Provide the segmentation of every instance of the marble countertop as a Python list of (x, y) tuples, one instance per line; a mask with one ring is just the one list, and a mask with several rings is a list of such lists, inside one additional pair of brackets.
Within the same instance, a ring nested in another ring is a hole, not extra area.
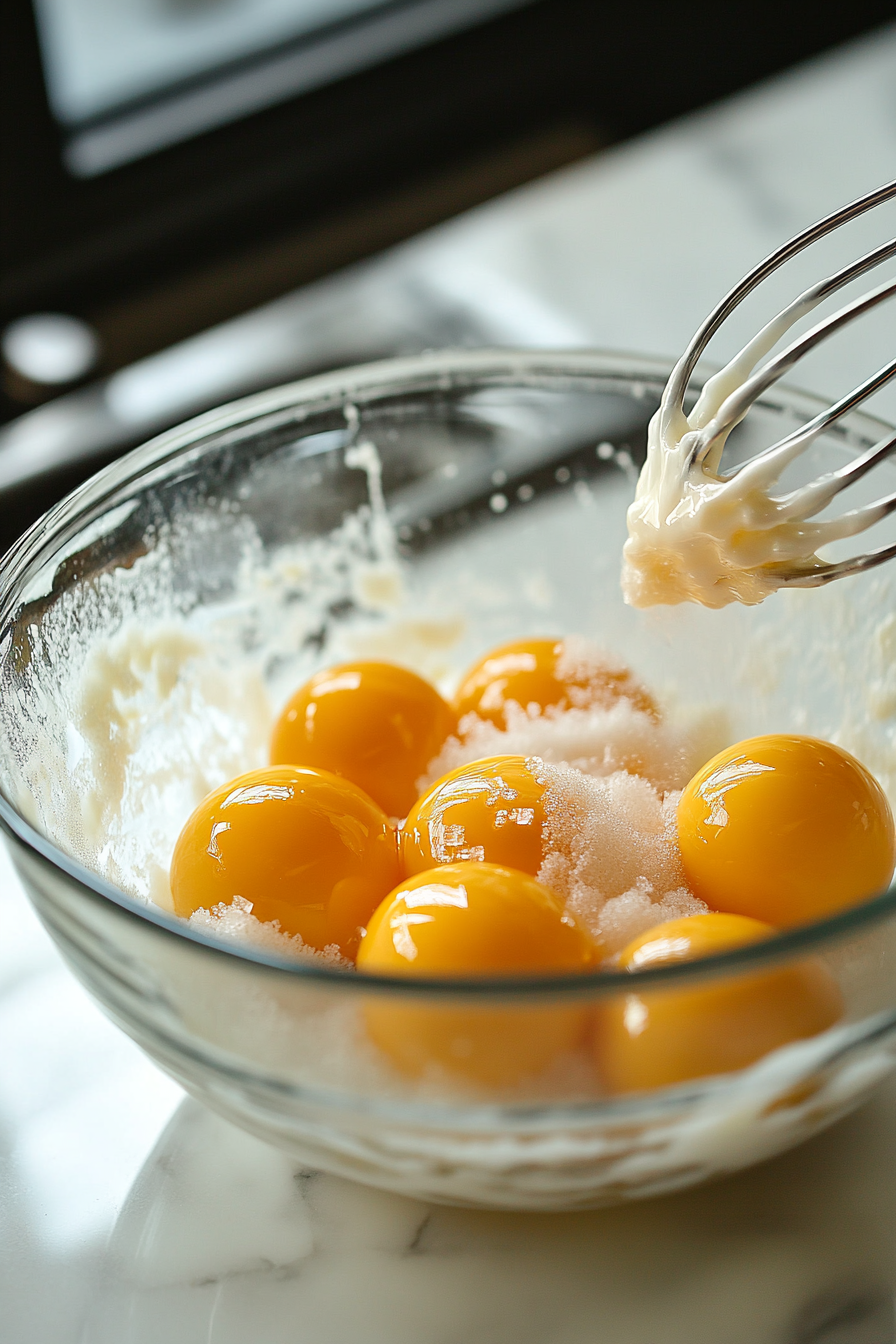
[[(103, 1017), (68, 973), (26, 902), (5, 854), (0, 855), (0, 1337), (7, 1344), (245, 1344), (338, 1344), (354, 1337), (373, 1344), (677, 1344), (890, 1344), (896, 1337), (896, 1085), (886, 1086), (862, 1112), (789, 1156), (713, 1186), (643, 1205), (576, 1215), (498, 1215), (434, 1208), (305, 1171), (190, 1103)], [(422, 282), (478, 312), (495, 342), (556, 346), (596, 345), (674, 356), (717, 297), (765, 252), (827, 210), (893, 176), (896, 165), (896, 30), (888, 30), (667, 128), (525, 187), (396, 249), (358, 271), (359, 283)], [(848, 340), (818, 353), (799, 375), (802, 385), (832, 396), (884, 361), (889, 317), (881, 313)], [(802, 282), (884, 236), (888, 221), (860, 222), (849, 240), (837, 240), (737, 318), (716, 353), (723, 357)], [(881, 414), (896, 415), (896, 389), (876, 402)]]

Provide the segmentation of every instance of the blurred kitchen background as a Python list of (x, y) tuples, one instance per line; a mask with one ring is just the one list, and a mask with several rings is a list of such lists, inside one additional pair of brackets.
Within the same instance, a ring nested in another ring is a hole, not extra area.
[[(50, 504), (105, 461), (186, 416), (255, 389), (339, 365), (432, 347), (481, 344), (574, 346), (591, 343), (596, 333), (524, 274), (556, 264), (557, 238), (529, 230), (529, 259), (514, 274), (439, 245), (439, 229), (417, 244), (406, 241), (502, 194), (573, 164), (874, 29), (896, 17), (892, 4), (869, 0), (828, 8), (810, 0), (664, 3), (658, 0), (305, 0), (4, 0), (2, 53), (2, 236), (0, 448), (0, 549), (5, 547)], [(688, 230), (689, 215), (657, 198), (643, 202), (655, 229)], [(728, 149), (715, 170), (747, 180), (750, 165)], [(672, 356), (677, 350), (641, 337), (639, 347)]]

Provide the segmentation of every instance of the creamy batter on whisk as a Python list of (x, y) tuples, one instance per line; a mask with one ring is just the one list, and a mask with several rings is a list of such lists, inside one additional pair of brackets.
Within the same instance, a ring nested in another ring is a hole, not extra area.
[(681, 415), (665, 433), (660, 410), (649, 425), (647, 457), (638, 482), (636, 496), (627, 513), (628, 539), (624, 545), (622, 584), (626, 602), (639, 608), (690, 601), (715, 609), (736, 602), (755, 606), (784, 584), (795, 563), (809, 572), (822, 566), (814, 550), (835, 537), (824, 533), (836, 524), (807, 524), (801, 516), (793, 517), (787, 501), (777, 499), (770, 494), (782, 467), (774, 459), (759, 458), (726, 480), (716, 469), (724, 439), (700, 465), (692, 462), (696, 439), (729, 395), (739, 389), (728, 369), (707, 384), (694, 412), (688, 419)]
[(799, 527), (775, 516), (780, 507), (767, 491), (771, 480), (723, 479), (705, 465), (689, 467), (694, 435), (686, 421), (684, 433), (670, 442), (661, 433), (659, 413), (649, 426), (648, 454), (627, 519), (629, 536), (624, 546), (622, 584), (626, 602), (638, 608), (691, 601), (714, 609), (736, 602), (754, 606), (782, 585), (781, 572), (767, 563), (770, 552), (784, 559), (805, 554)]
[(896, 183), (890, 183), (805, 230), (751, 271), (706, 319), (670, 377), (659, 409), (649, 426), (647, 456), (627, 518), (629, 536), (624, 548), (622, 584), (626, 601), (635, 608), (692, 601), (714, 609), (736, 602), (754, 606), (782, 586), (813, 587), (872, 566), (896, 554), (895, 545), (835, 564), (818, 556), (819, 548), (864, 531), (896, 508), (896, 494), (820, 522), (817, 516), (847, 487), (894, 450), (896, 434), (887, 436), (845, 466), (791, 492), (773, 493), (784, 470), (828, 429), (896, 375), (894, 359), (846, 396), (726, 477), (719, 469), (726, 438), (760, 396), (822, 340), (896, 294), (896, 282), (888, 282), (855, 299), (790, 343), (781, 353), (759, 364), (791, 327), (838, 290), (896, 254), (896, 240), (891, 240), (808, 289), (767, 324), (720, 373), (707, 381), (691, 414), (684, 414), (684, 396), (697, 361), (713, 335), (743, 298), (775, 269), (823, 235), (896, 194)]

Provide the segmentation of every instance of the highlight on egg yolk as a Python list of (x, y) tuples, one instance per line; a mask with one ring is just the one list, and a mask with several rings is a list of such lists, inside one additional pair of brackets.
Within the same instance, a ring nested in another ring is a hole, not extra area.
[(554, 639), (525, 639), (502, 645), (486, 655), (466, 673), (454, 698), (454, 705), (459, 718), (471, 712), (503, 729), (506, 725), (506, 707), (511, 701), (525, 709), (534, 704), (540, 713), (550, 706), (562, 710), (626, 698), (637, 708), (657, 718), (656, 705), (645, 689), (639, 685), (628, 670), (615, 668), (561, 671), (564, 648), (563, 641)]
[(631, 941), (619, 954), (618, 963), (622, 969), (643, 970), (680, 961), (689, 961), (722, 953), (734, 947), (760, 941), (774, 935), (775, 931), (769, 924), (748, 917), (719, 913), (708, 913), (669, 920), (654, 926)]
[(170, 877), (175, 912), (182, 917), (241, 897), (252, 904), (252, 912), (260, 921), (278, 920), (283, 931), (300, 935), (306, 944), (319, 950), (336, 943), (343, 955), (353, 958), (366, 920), (400, 877), (395, 830), (382, 810), (354, 784), (329, 772), (279, 765), (248, 772), (208, 795), (189, 818), (176, 843)]
[[(711, 979), (678, 988), (642, 990), (620, 995), (596, 1009), (594, 1047), (599, 1074), (610, 1093), (625, 1093), (651, 1089), (742, 1069), (783, 1045), (818, 1034), (832, 1026), (843, 1014), (842, 996), (834, 979), (820, 963), (806, 959), (759, 970), (726, 970)], [(620, 955), (621, 966), (634, 972), (716, 954), (775, 935), (773, 926), (740, 915), (708, 914), (667, 921), (628, 944)]]
[(712, 758), (685, 787), (678, 809), (678, 840), (689, 887), (713, 909), (755, 917), (782, 928), (810, 922), (867, 899), (885, 889), (892, 877), (896, 855), (896, 834), (889, 802), (874, 777), (847, 751), (822, 740), (797, 735), (770, 735), (743, 741)]
[(482, 974), (565, 973), (593, 966), (597, 953), (595, 941), (564, 908), (556, 894), (525, 873), (498, 864), (466, 861), (431, 869), (403, 880), (380, 904), (369, 921), (358, 953), (358, 968), (388, 974), (468, 976)]
[(361, 661), (336, 666), (317, 673), (292, 696), (275, 726), (271, 748), (271, 763), (302, 765), (331, 771), (351, 780), (371, 796), (390, 817), (404, 817), (418, 796), (416, 783), (457, 725), (455, 713), (431, 684), (408, 669), (385, 662)]
[[(380, 905), (368, 925), (358, 953), (358, 969), (363, 972), (409, 977), (449, 977), (566, 974), (590, 970), (602, 951), (553, 893), (526, 874), (498, 865), (467, 861), (420, 873), (400, 884)], [(379, 995), (369, 999), (364, 1008), (368, 1034), (402, 1072), (417, 1076), (435, 1064), (487, 1084), (504, 1085), (543, 1070), (553, 1058), (582, 1044), (587, 1024), (587, 1010), (577, 1004), (502, 1004), (501, 1008), (474, 1002), (408, 1000), (402, 1003)]]
[(412, 875), (443, 864), (477, 860), (506, 865), (534, 876), (542, 865), (544, 845), (543, 828), (546, 817), (544, 803), (545, 784), (539, 781), (527, 758), (520, 755), (503, 755), (486, 758), (457, 768), (442, 778), (413, 806), (400, 830), (401, 857), (405, 875)]

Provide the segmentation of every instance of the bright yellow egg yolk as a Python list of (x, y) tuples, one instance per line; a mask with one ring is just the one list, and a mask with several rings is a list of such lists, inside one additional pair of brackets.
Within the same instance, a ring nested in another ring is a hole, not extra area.
[(846, 751), (828, 742), (804, 736), (771, 735), (743, 741), (714, 757), (694, 776), (684, 791), (678, 808), (678, 838), (687, 881), (694, 893), (714, 909), (754, 917), (780, 927), (794, 926), (827, 916), (881, 892), (892, 878), (896, 848), (893, 817), (886, 796), (872, 775)]
[(358, 955), (358, 968), (385, 974), (465, 976), (494, 974), (561, 973), (586, 969), (596, 962), (596, 945), (571, 914), (566, 914), (558, 896), (527, 874), (498, 864), (466, 861), (421, 872), (403, 881), (381, 903), (369, 921)]
[[(358, 955), (359, 971), (412, 978), (566, 974), (589, 970), (599, 959), (602, 950), (564, 909), (555, 895), (526, 874), (498, 865), (467, 861), (421, 873), (401, 883), (381, 904), (368, 924)], [(397, 1001), (381, 994), (367, 1001), (365, 1015), (369, 1035), (401, 1071), (417, 1076), (435, 1064), (486, 1084), (503, 1085), (542, 1071), (555, 1056), (575, 1048), (584, 1040), (588, 1012), (577, 1004), (548, 1005), (509, 1001), (498, 1008), (475, 1000)]]
[(435, 784), (412, 808), (399, 833), (404, 873), (409, 876), (443, 864), (472, 860), (501, 864), (536, 876), (543, 859), (544, 794), (546, 786), (537, 777), (524, 756), (493, 756), (455, 769)]
[(271, 763), (300, 765), (331, 771), (351, 780), (371, 796), (390, 817), (404, 817), (418, 796), (416, 783), (456, 726), (456, 715), (432, 685), (409, 669), (383, 662), (361, 661), (336, 666), (317, 674), (293, 695), (276, 724), (271, 745)]
[(327, 772), (281, 765), (252, 771), (215, 790), (198, 806), (183, 828), (175, 847), (170, 876), (175, 912), (182, 917), (241, 897), (252, 904), (252, 913), (261, 921), (278, 920), (283, 931), (300, 935), (307, 945), (320, 950), (334, 943), (347, 958), (355, 955), (363, 927), (386, 893), (394, 887), (400, 876), (395, 832), (382, 810), (353, 783)]
[[(732, 968), (702, 982), (665, 989), (647, 989), (619, 995), (596, 1009), (594, 1045), (598, 1069), (606, 1088), (614, 1094), (641, 1091), (741, 1069), (787, 1043), (813, 1036), (833, 1025), (843, 1013), (842, 995), (834, 979), (820, 963), (804, 959), (766, 969), (745, 971)], [(628, 945), (620, 955), (620, 966), (635, 972), (716, 954), (772, 936), (776, 932), (770, 925), (740, 915), (708, 914), (669, 921), (652, 929)]]
[(454, 705), (459, 718), (471, 712), (503, 729), (506, 725), (505, 707), (512, 702), (526, 709), (533, 704), (540, 712), (549, 707), (565, 710), (574, 707), (586, 707), (592, 703), (606, 703), (619, 698), (627, 698), (639, 709), (657, 718), (657, 711), (653, 700), (628, 672), (608, 669), (591, 674), (571, 672), (564, 676), (558, 669), (563, 655), (563, 642), (552, 639), (528, 639), (512, 642), (494, 649), (471, 668), (464, 677), (455, 696)]

